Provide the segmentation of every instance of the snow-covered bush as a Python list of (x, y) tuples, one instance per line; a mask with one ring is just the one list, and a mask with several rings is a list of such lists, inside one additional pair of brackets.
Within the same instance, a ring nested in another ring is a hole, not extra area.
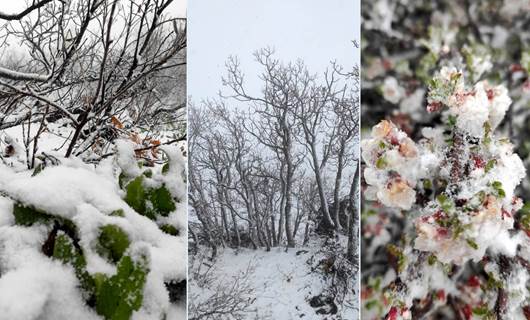
[[(448, 299), (455, 303), (452, 311), (468, 319), (496, 315), (500, 318), (524, 319), (524, 306), (528, 297), (525, 283), (528, 278), (526, 244), (528, 240), (524, 223), (527, 213), (517, 217), (517, 212), (523, 207), (522, 200), (515, 195), (515, 189), (526, 175), (522, 160), (513, 151), (513, 146), (508, 139), (496, 136), (494, 131), (502, 120), (511, 102), (504, 87), (491, 85), (485, 80), (471, 86), (465, 81), (463, 72), (452, 68), (443, 68), (430, 83), (427, 112), (442, 112), (444, 123), (433, 128), (426, 127), (421, 130), (423, 138), (416, 142), (389, 120), (384, 120), (372, 128), (371, 137), (362, 141), (362, 155), (365, 163), (364, 178), (367, 186), (363, 193), (366, 199), (376, 201), (387, 207), (395, 209), (394, 215), (404, 215), (405, 227), (400, 243), (386, 245), (394, 268), (384, 279), (370, 279), (365, 283), (364, 308), (370, 314), (387, 315), (388, 319), (406, 319), (436, 310), (437, 306), (445, 305)], [(371, 222), (365, 221), (365, 229)], [(382, 293), (384, 300), (377, 298)]]
[(362, 319), (372, 319), (409, 317), (431, 319), (524, 319), (529, 310), (526, 296), (528, 207), (522, 204), (530, 199), (525, 171), (528, 166), (529, 72), (528, 65), (528, 3), (519, 0), (463, 1), (444, 0), (430, 1), (379, 0), (362, 4), (363, 23), (362, 135), (366, 139), (363, 145), (364, 151), (362, 218)]
[[(429, 84), (435, 73), (443, 67), (452, 66), (465, 71), (467, 79), (474, 83), (487, 78), (492, 83), (502, 83), (507, 88), (509, 97), (513, 100), (504, 120), (499, 126), (499, 130), (508, 134), (518, 153), (528, 167), (530, 151), (530, 145), (526, 138), (530, 132), (528, 124), (530, 119), (529, 46), (530, 35), (527, 31), (530, 7), (526, 1), (516, 0), (461, 1), (445, 0), (428, 1), (388, 0), (379, 0), (362, 3), (362, 57), (363, 62), (362, 83), (362, 123), (365, 130), (377, 124), (383, 117), (389, 119), (414, 138), (419, 137), (421, 127), (429, 123), (441, 123), (440, 113), (424, 112)], [(526, 192), (530, 185), (523, 183), (522, 187)]]
[(4, 164), (0, 164), (0, 312), (5, 319), (181, 319), (185, 319), (186, 257), (186, 243), (187, 239), (185, 161), (180, 150), (173, 146), (160, 147), (161, 163), (149, 168), (137, 162), (132, 141), (118, 140), (116, 144), (116, 155), (103, 160), (96, 165), (90, 165), (77, 158), (53, 157), (55, 163), (38, 162), (34, 170), (17, 170)]

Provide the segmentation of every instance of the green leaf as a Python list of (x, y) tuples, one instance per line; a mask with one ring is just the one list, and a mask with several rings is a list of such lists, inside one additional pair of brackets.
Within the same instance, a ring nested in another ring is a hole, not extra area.
[(144, 171), (143, 174), (145, 176), (149, 178), (151, 178), (153, 174), (152, 171), (153, 170), (148, 169)]
[(29, 206), (25, 206), (20, 203), (15, 203), (13, 210), (13, 214), (15, 218), (15, 223), (19, 225), (26, 226), (30, 226), (38, 222), (43, 223), (49, 223), (53, 218), (53, 216), (41, 211)]
[(125, 202), (130, 206), (137, 212), (145, 216), (146, 210), (146, 194), (145, 189), (143, 185), (143, 177), (139, 176), (133, 180), (127, 185), (126, 189), (126, 193)]
[(44, 163), (39, 163), (37, 166), (36, 165), (32, 174), (32, 177), (35, 176), (41, 172), (45, 167)]
[(125, 216), (124, 210), (122, 209), (118, 209), (113, 211), (110, 213), (110, 216), (114, 216), (123, 217)]
[(376, 168), (379, 169), (383, 169), (385, 168), (387, 164), (386, 160), (384, 156), (379, 157), (376, 161)]
[(127, 176), (123, 173), (125, 172), (121, 172), (118, 178), (119, 187), (122, 188), (124, 187), (125, 183), (126, 179), (127, 181)]
[(379, 291), (381, 286), (382, 279), (379, 277), (377, 277), (374, 282), (373, 284), (373, 288), (377, 291)]
[(98, 243), (96, 247), (96, 251), (102, 256), (115, 263), (116, 263), (120, 260), (130, 244), (128, 236), (122, 229), (115, 225), (107, 225), (102, 227), (98, 239)]
[(61, 233), (56, 236), (52, 257), (63, 262), (63, 263), (72, 265), (83, 289), (89, 294), (93, 294), (95, 290), (95, 281), (86, 270), (86, 261), (81, 251), (77, 250), (74, 245), (72, 239), (68, 235)]
[(447, 120), (448, 122), (448, 126), (452, 128), (456, 126), (457, 119), (456, 116), (452, 115), (449, 115)]
[(478, 249), (478, 244), (472, 239), (468, 239), (470, 238), (466, 239), (467, 244), (472, 248), (476, 250)]
[(163, 224), (165, 225), (160, 226), (160, 229), (164, 232), (171, 235), (176, 236), (178, 236), (179, 232), (177, 228), (172, 225), (168, 224)]
[(496, 279), (493, 273), (489, 272), (487, 273), (488, 277), (486, 287), (489, 290), (494, 289), (503, 288), (503, 284), (502, 281)]
[(425, 83), (430, 81), (430, 86), (436, 86), (431, 76), (431, 71), (437, 63), (438, 57), (434, 52), (430, 51), (421, 58), (419, 62), (419, 66), (416, 71), (417, 76)]
[(171, 194), (165, 185), (162, 185), (161, 187), (148, 190), (143, 186), (143, 176), (139, 176), (129, 183), (126, 188), (127, 192), (125, 200), (136, 212), (149, 218), (152, 220), (156, 220), (157, 215), (167, 216), (177, 208)]
[(170, 162), (166, 163), (162, 166), (162, 174), (166, 174), (168, 173), (170, 168), (169, 163)]
[(491, 185), (496, 192), (496, 193), (499, 198), (503, 198), (507, 195), (506, 194), (504, 190), (501, 182), (499, 181), (493, 181)]
[(428, 258), (428, 263), (430, 266), (434, 265), (437, 261), (437, 257), (435, 255), (431, 254)]
[(493, 169), (497, 162), (496, 159), (492, 159), (488, 161), (485, 167), (485, 171), (486, 173), (490, 171), (492, 169)]
[(388, 246), (387, 244), (387, 250), (392, 256), (396, 257), (397, 261), (398, 272), (399, 272), (403, 271), (406, 263), (406, 259), (405, 254), (404, 254), (402, 249), (393, 244), (389, 244)]
[(108, 276), (102, 273), (95, 273), (93, 276), (95, 287), (95, 292), (98, 297), (105, 282), (108, 281)]
[(524, 229), (526, 230), (530, 230), (530, 202), (526, 202), (520, 210), (521, 215), (520, 222)]
[(159, 188), (150, 190), (148, 196), (150, 201), (152, 205), (152, 209), (155, 215), (159, 214), (163, 216), (167, 216), (177, 208), (174, 202), (171, 194), (167, 188), (163, 185)]
[(133, 312), (141, 307), (143, 298), (143, 290), (148, 270), (146, 258), (142, 258), (139, 262), (134, 262), (130, 256), (124, 256), (120, 261), (117, 268), (117, 274), (107, 279), (102, 279), (96, 298), (96, 311), (107, 320), (129, 320)]
[(371, 300), (369, 301), (365, 304), (365, 306), (366, 310), (370, 310), (375, 307), (379, 305), (379, 301), (377, 300)]
[(488, 306), (480, 306), (482, 307), (477, 307), (472, 309), (473, 314), (480, 316), (488, 315), (489, 311), (487, 307)]
[(436, 199), (440, 205), (441, 209), (446, 213), (447, 213), (451, 212), (454, 207), (454, 204), (452, 200), (444, 194), (439, 194)]
[(483, 144), (487, 146), (491, 143), (491, 124), (487, 121), (483, 124), (484, 130)]

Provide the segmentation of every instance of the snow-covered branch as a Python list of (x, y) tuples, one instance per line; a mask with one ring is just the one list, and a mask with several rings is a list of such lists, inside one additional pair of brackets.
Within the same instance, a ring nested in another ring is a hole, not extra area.
[(50, 75), (43, 75), (35, 73), (26, 73), (12, 70), (2, 67), (0, 67), (0, 77), (5, 78), (10, 80), (21, 81), (28, 81), (45, 82), (49, 80), (50, 79)]

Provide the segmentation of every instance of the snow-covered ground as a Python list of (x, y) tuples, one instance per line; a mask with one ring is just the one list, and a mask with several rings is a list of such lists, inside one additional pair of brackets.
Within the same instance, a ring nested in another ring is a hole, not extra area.
[[(221, 252), (214, 262), (197, 258), (192, 262), (189, 273), (189, 304), (201, 304), (214, 294), (213, 290), (220, 287), (232, 285), (237, 278), (247, 276), (246, 284), (254, 291), (248, 295), (249, 301), (248, 310), (241, 319), (279, 320), (300, 319), (357, 319), (357, 312), (354, 308), (357, 298), (352, 295), (346, 298), (347, 302), (338, 306), (338, 314), (317, 314), (319, 307), (313, 308), (310, 304), (311, 298), (320, 294), (328, 284), (329, 279), (325, 279), (322, 273), (317, 270), (312, 270), (324, 256), (318, 252), (319, 246), (315, 245), (290, 249), (286, 253), (285, 248), (274, 248), (269, 252), (262, 250), (238, 249), (240, 250), (226, 249)], [(215, 280), (207, 287), (199, 288), (192, 274), (201, 268), (201, 278), (209, 267), (212, 266), (207, 276)], [(218, 319), (237, 319), (232, 317), (220, 318)], [(242, 285), (245, 280), (238, 279)], [(357, 288), (357, 284), (353, 284), (353, 288)]]

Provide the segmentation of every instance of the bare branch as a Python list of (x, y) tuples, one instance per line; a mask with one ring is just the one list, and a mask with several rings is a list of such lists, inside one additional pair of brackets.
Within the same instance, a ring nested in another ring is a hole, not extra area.
[(33, 4), (21, 12), (19, 13), (13, 14), (9, 14), (2, 12), (0, 12), (0, 19), (5, 20), (11, 21), (14, 20), (19, 20), (21, 19), (33, 11), (38, 9), (42, 7), (48, 3), (52, 2), (54, 0), (44, 0), (37, 2), (33, 2)]

